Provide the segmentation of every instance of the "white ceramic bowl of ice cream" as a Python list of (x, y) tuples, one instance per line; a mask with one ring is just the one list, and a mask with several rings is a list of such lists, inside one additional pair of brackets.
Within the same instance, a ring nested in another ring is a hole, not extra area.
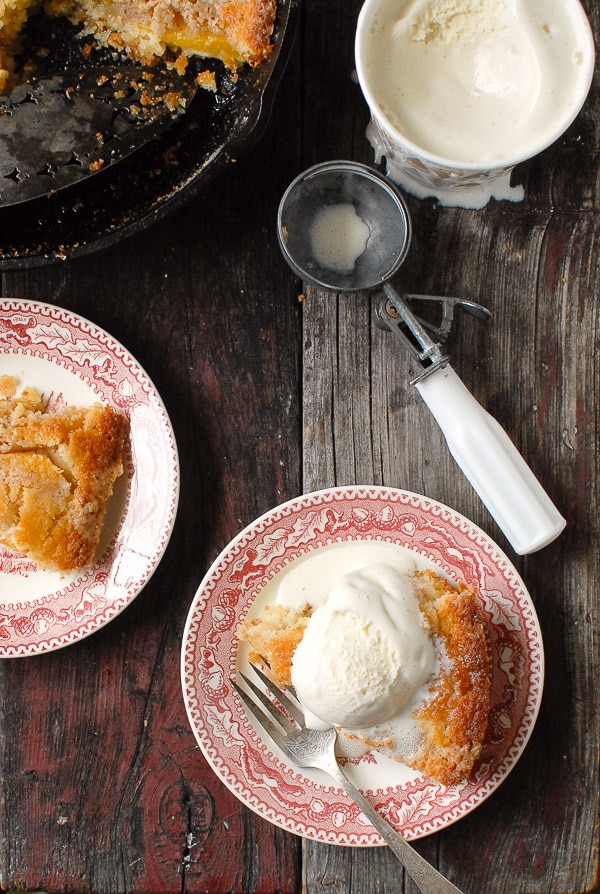
[(410, 193), (422, 198), (433, 194), (443, 204), (480, 208), (491, 198), (520, 200), (523, 190), (509, 186), (513, 166), (538, 154), (558, 139), (577, 117), (590, 89), (596, 55), (590, 24), (578, 0), (365, 0), (358, 19), (355, 48), (357, 78), (371, 113), (368, 135), (378, 157), (386, 157), (388, 175)]

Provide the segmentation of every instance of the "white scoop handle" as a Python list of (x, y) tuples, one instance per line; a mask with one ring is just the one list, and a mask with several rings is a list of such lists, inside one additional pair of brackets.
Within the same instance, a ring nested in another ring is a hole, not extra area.
[(517, 554), (523, 555), (537, 551), (553, 541), (567, 524), (511, 440), (495, 419), (477, 402), (450, 365), (446, 365), (416, 383), (417, 388), (440, 426), (454, 458), (511, 544)]

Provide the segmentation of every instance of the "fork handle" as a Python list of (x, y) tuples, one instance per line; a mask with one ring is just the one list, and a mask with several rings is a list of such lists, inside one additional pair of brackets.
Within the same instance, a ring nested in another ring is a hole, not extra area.
[(415, 883), (424, 894), (463, 894), (460, 890), (443, 876), (415, 850), (400, 834), (396, 832), (355, 787), (336, 762), (336, 767), (327, 767), (327, 772), (337, 780), (347, 793), (356, 803), (402, 864), (407, 872)]

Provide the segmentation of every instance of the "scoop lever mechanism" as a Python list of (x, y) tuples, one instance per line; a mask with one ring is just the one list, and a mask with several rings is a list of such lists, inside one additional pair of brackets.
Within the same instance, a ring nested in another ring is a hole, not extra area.
[[(406, 294), (401, 297), (394, 289), (385, 282), (382, 287), (383, 294), (376, 308), (376, 321), (383, 329), (389, 329), (424, 367), (423, 371), (411, 384), (416, 383), (439, 368), (449, 363), (449, 357), (443, 353), (440, 342), (444, 342), (451, 333), (455, 308), (461, 308), (473, 316), (485, 321), (491, 320), (491, 312), (480, 304), (461, 298), (426, 295)], [(421, 301), (439, 305), (442, 314), (441, 323), (437, 326), (417, 316), (409, 307), (409, 302)], [(429, 333), (438, 338), (436, 343)]]
[[(479, 404), (454, 371), (440, 343), (450, 332), (454, 310), (459, 306), (480, 319), (489, 319), (491, 315), (485, 308), (472, 302), (428, 296), (401, 296), (386, 282), (376, 310), (376, 318), (379, 325), (390, 330), (422, 365), (422, 372), (412, 381), (440, 426), (452, 455), (517, 553), (523, 555), (537, 551), (552, 542), (564, 529), (566, 522), (511, 440), (495, 419)], [(438, 301), (442, 308), (442, 323), (437, 329), (418, 318), (408, 306), (408, 300)], [(428, 331), (433, 331), (439, 340), (435, 342)]]

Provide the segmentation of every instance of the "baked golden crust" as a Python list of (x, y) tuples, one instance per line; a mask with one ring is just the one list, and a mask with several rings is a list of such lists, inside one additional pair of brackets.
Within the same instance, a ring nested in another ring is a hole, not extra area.
[(490, 708), (490, 663), (485, 622), (478, 604), (476, 589), (462, 583), (456, 588), (432, 572), (426, 571), (415, 575), (420, 584), (421, 609), (427, 620), (431, 635), (441, 643), (446, 659), (442, 661), (440, 670), (430, 687), (430, 697), (414, 716), (425, 735), (425, 742), (410, 765), (446, 785), (455, 784), (468, 777), (480, 753), (487, 727)]
[(275, 16), (275, 0), (147, 0), (135, 3), (130, 0), (114, 0), (110, 4), (104, 0), (46, 0), (45, 9), (52, 15), (65, 15), (78, 24), (83, 24), (85, 32), (96, 36), (101, 43), (123, 49), (132, 58), (149, 63), (156, 57), (162, 56), (168, 47), (179, 49), (186, 53), (220, 59), (231, 68), (236, 68), (246, 62), (254, 66), (266, 58), (271, 48), (270, 40)]
[(122, 456), (126, 432), (126, 418), (111, 408), (97, 404), (87, 409), (69, 406), (53, 412), (44, 407), (37, 391), (27, 388), (18, 397), (6, 396), (8, 377), (0, 377), (0, 487), (0, 542), (34, 561), (40, 568), (65, 572), (82, 569), (91, 563), (98, 545), (106, 508), (115, 480), (123, 471)]
[[(393, 743), (390, 739), (375, 740), (362, 733), (352, 733), (349, 737), (357, 740), (366, 748), (376, 748), (445, 785), (456, 785), (468, 778), (480, 753), (487, 727), (490, 708), (490, 661), (484, 617), (479, 607), (476, 590), (461, 583), (457, 587), (431, 571), (415, 573), (415, 593), (427, 628), (440, 658), (438, 670), (428, 685), (428, 696), (412, 715), (422, 734), (416, 747), (410, 754), (395, 752)], [(291, 685), (291, 666), (294, 652), (303, 635), (310, 613), (309, 607), (301, 613), (275, 606), (266, 608), (260, 618), (243, 622), (238, 631), (238, 639), (251, 645), (250, 661), (262, 660), (266, 665), (266, 673), (279, 688)]]
[(49, 16), (65, 16), (82, 28), (83, 33), (94, 37), (101, 44), (123, 52), (133, 60), (149, 65), (173, 50), (180, 58), (173, 64), (180, 72), (189, 55), (219, 59), (233, 71), (246, 63), (254, 67), (267, 58), (272, 48), (271, 39), (275, 18), (276, 0), (136, 0), (44, 0), (0, 0), (0, 92), (10, 87), (14, 69), (14, 56), (19, 50), (19, 35), (28, 15), (41, 6)]
[(294, 653), (303, 636), (310, 614), (308, 607), (302, 612), (291, 611), (280, 605), (266, 606), (260, 618), (246, 619), (238, 629), (238, 639), (243, 642), (248, 642), (252, 648), (248, 659), (254, 663), (261, 661), (265, 662), (268, 675), (279, 688), (291, 687), (291, 666)]

